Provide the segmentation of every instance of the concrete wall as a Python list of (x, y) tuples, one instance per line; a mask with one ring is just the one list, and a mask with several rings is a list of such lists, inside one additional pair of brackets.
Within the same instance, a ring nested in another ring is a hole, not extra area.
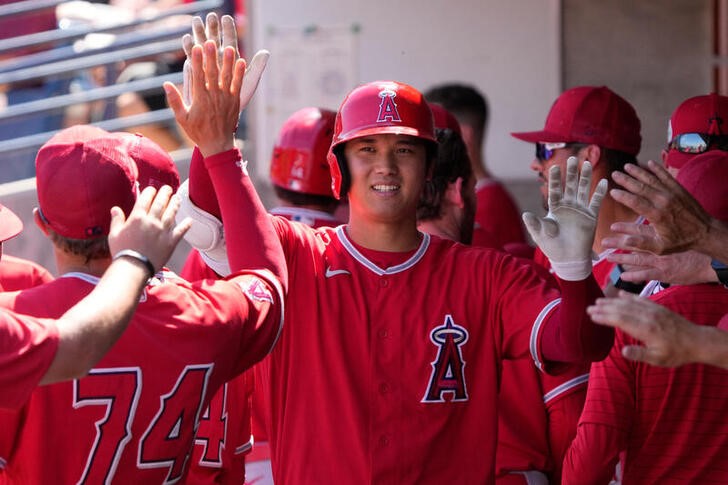
[(563, 0), (564, 89), (579, 85), (605, 84), (631, 102), (641, 119), (643, 142), (639, 158), (642, 163), (649, 159), (660, 160), (660, 150), (665, 147), (667, 122), (672, 112), (680, 102), (689, 97), (709, 93), (712, 85), (712, 39), (711, 0), (705, 0)]

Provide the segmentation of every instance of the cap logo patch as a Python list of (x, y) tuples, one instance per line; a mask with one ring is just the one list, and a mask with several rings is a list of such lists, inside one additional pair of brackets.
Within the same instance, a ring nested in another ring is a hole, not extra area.
[(380, 90), (379, 96), (381, 99), (378, 116), (376, 122), (402, 122), (401, 118), (398, 112), (397, 106), (393, 99), (396, 97), (396, 92), (389, 89)]

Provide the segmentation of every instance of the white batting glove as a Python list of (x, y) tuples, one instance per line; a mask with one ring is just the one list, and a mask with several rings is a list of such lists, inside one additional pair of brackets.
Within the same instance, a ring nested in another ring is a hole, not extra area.
[(548, 214), (542, 219), (529, 212), (523, 213), (523, 220), (530, 235), (550, 261), (555, 274), (563, 280), (574, 281), (585, 279), (592, 271), (592, 247), (595, 234), (597, 217), (601, 203), (607, 189), (607, 179), (601, 179), (590, 201), (589, 196), (591, 181), (591, 163), (584, 161), (580, 177), (577, 170), (578, 163), (576, 157), (570, 157), (567, 161), (567, 170), (564, 191), (562, 195), (560, 168), (554, 165), (549, 172)]
[[(183, 69), (183, 85), (182, 92), (185, 103), (189, 105), (191, 101), (192, 76), (190, 67), (189, 56), (194, 45), (203, 45), (206, 40), (214, 40), (221, 50), (229, 46), (235, 47), (236, 57), (240, 57), (237, 50), (237, 33), (234, 20), (230, 15), (224, 15), (221, 20), (222, 24), (222, 34), (220, 34), (220, 27), (216, 13), (209, 13), (206, 18), (206, 26), (200, 17), (194, 17), (192, 24), (193, 34), (185, 34), (182, 39), (183, 48), (187, 56)], [(262, 49), (257, 52), (247, 65), (240, 94), (240, 112), (245, 109), (256, 90), (270, 56), (269, 51)]]

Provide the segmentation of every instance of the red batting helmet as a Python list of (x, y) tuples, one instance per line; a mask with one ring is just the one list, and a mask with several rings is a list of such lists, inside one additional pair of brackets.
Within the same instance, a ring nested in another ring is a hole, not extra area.
[(308, 107), (297, 111), (290, 116), (283, 125), (273, 150), (270, 171), (271, 182), (281, 188), (300, 193), (333, 197), (331, 189), (331, 176), (327, 162), (327, 154), (332, 138), (336, 113), (329, 110), (312, 107)]
[(420, 92), (407, 84), (391, 81), (375, 81), (357, 87), (346, 96), (337, 113), (333, 139), (327, 156), (332, 178), (332, 190), (335, 197), (339, 198), (346, 194), (350, 182), (347, 168), (342, 153), (343, 144), (350, 140), (370, 135), (385, 134), (410, 135), (424, 140), (436, 146), (436, 139), (432, 113), (428, 104)]

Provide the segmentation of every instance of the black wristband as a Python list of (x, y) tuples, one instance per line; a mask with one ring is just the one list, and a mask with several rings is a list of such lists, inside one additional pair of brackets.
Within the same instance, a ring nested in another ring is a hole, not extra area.
[(711, 266), (715, 272), (718, 279), (720, 283), (724, 285), (728, 285), (728, 268), (725, 264), (720, 261), (716, 260), (712, 260)]
[(125, 249), (118, 252), (113, 258), (115, 260), (121, 257), (129, 257), (135, 259), (139, 261), (145, 266), (149, 273), (149, 278), (153, 278), (156, 273), (153, 265), (147, 257), (140, 253), (134, 250), (129, 249)]

